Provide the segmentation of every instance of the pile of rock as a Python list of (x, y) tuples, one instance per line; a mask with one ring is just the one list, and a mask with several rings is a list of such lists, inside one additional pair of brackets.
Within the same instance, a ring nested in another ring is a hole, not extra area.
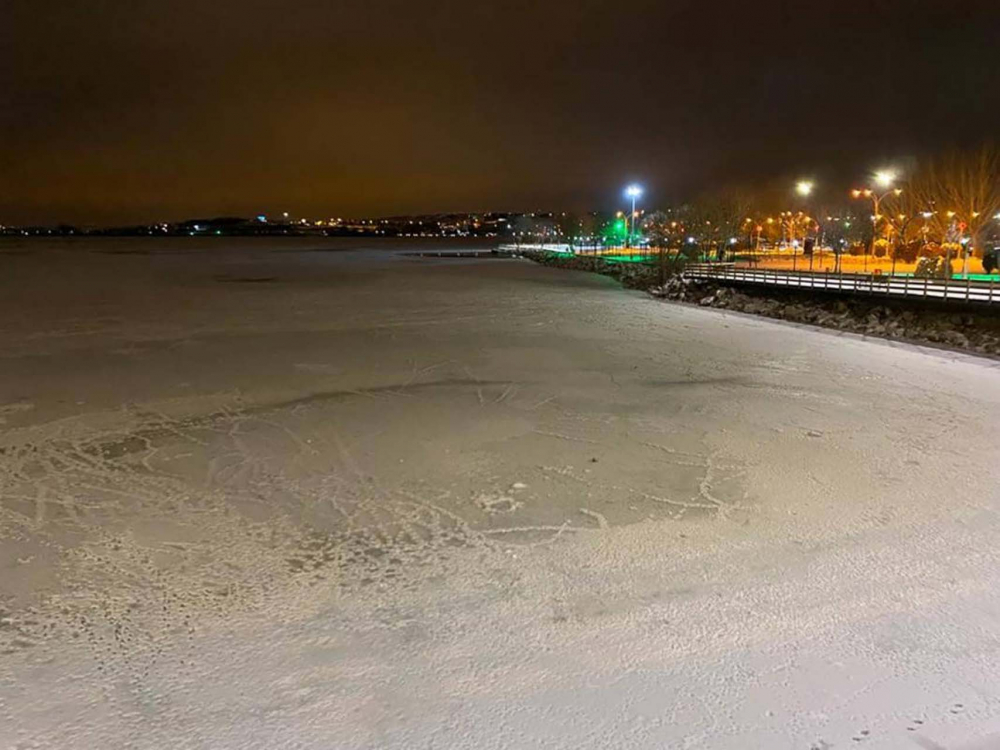
[(686, 278), (682, 275), (671, 278), (665, 285), (649, 289), (649, 293), (657, 297), (720, 308), (881, 337), (932, 342), (983, 353), (1000, 354), (1000, 315), (972, 308), (958, 312), (939, 306), (930, 306), (907, 300), (885, 300), (857, 297), (810, 296), (809, 293), (751, 288), (737, 289), (708, 282)]
[(621, 281), (622, 285), (627, 288), (640, 289), (648, 289), (653, 285), (657, 283), (658, 277), (657, 269), (651, 266), (643, 264), (611, 264), (618, 266), (617, 278)]
[(721, 287), (690, 279), (680, 274), (670, 277), (664, 285), (651, 287), (648, 291), (652, 296), (675, 300), (701, 303), (702, 298), (707, 300), (703, 303), (707, 306), (713, 304), (716, 294), (721, 291), (732, 291), (725, 287)]
[(572, 270), (588, 271), (617, 278), (626, 288), (647, 289), (658, 282), (658, 269), (642, 263), (627, 263), (608, 261), (600, 257), (533, 250), (522, 250), (520, 255), (541, 264)]

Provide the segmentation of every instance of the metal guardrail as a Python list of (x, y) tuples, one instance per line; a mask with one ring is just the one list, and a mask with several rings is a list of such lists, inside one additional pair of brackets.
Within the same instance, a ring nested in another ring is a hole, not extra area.
[(889, 296), (906, 296), (958, 302), (992, 304), (1000, 301), (1000, 292), (993, 281), (986, 282), (967, 279), (933, 279), (871, 274), (842, 274), (777, 270), (761, 270), (736, 268), (731, 264), (690, 264), (685, 269), (685, 275), (691, 278), (721, 280), (741, 283), (814, 289), (831, 292)]

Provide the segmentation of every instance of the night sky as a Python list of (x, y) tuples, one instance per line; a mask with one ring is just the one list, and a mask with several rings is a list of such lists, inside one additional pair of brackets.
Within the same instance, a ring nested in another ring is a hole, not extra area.
[(445, 211), (609, 208), (621, 204), (620, 187), (634, 178), (649, 186), (648, 203), (670, 203), (720, 185), (746, 185), (809, 176), (838, 191), (871, 167), (989, 138), (1000, 130), (1000, 2), (893, 0), (802, 2), (641, 2), (524, 2), (185, 0), (3, 0), (0, 11), (0, 223), (56, 222), (109, 223), (287, 210), (302, 216), (362, 216)]

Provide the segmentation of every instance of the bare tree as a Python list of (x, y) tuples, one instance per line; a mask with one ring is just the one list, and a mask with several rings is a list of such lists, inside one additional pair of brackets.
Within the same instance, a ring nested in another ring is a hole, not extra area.
[[(667, 213), (657, 210), (645, 215), (641, 222), (641, 231), (648, 239), (652, 247), (661, 250), (669, 247), (672, 236), (671, 218)], [(673, 223), (676, 228), (676, 222)]]
[(1000, 154), (993, 146), (985, 146), (976, 151), (969, 152), (953, 151), (931, 161), (913, 182), (912, 188), (920, 201), (926, 205), (936, 234), (946, 240), (949, 263), (953, 243), (948, 239), (967, 240), (962, 273), (967, 276), (969, 254), (982, 254), (983, 244), (989, 224), (1000, 210)]
[(641, 225), (642, 232), (648, 239), (654, 256), (657, 262), (659, 281), (661, 285), (665, 282), (667, 275), (675, 273), (681, 268), (678, 260), (679, 250), (670, 258), (668, 252), (671, 245), (678, 247), (675, 235), (679, 232), (683, 232), (683, 228), (665, 212), (657, 210), (644, 216)]
[(745, 222), (752, 212), (752, 203), (747, 195), (738, 191), (728, 191), (703, 197), (692, 205), (688, 228), (692, 236), (696, 238), (703, 252), (721, 257), (725, 248), (729, 246), (732, 240), (742, 236)]
[(595, 254), (601, 249), (603, 241), (603, 234), (607, 221), (604, 216), (595, 212), (589, 212), (580, 215), (580, 231), (582, 235), (584, 244), (590, 246)]
[(581, 223), (579, 215), (572, 212), (561, 212), (555, 218), (558, 234), (565, 243), (573, 250), (580, 243), (579, 238), (581, 234)]

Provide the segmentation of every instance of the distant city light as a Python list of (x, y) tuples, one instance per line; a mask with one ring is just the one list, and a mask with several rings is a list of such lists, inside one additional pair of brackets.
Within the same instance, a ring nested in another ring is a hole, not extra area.
[(266, 223), (267, 219), (266, 215), (261, 214), (256, 217), (257, 221), (262, 223)]
[(627, 187), (625, 191), (625, 195), (630, 198), (634, 199), (639, 197), (643, 194), (643, 189), (638, 184), (632, 184)]
[(814, 183), (810, 181), (805, 180), (799, 181), (796, 185), (796, 190), (799, 195), (806, 197), (810, 195), (814, 187)]

